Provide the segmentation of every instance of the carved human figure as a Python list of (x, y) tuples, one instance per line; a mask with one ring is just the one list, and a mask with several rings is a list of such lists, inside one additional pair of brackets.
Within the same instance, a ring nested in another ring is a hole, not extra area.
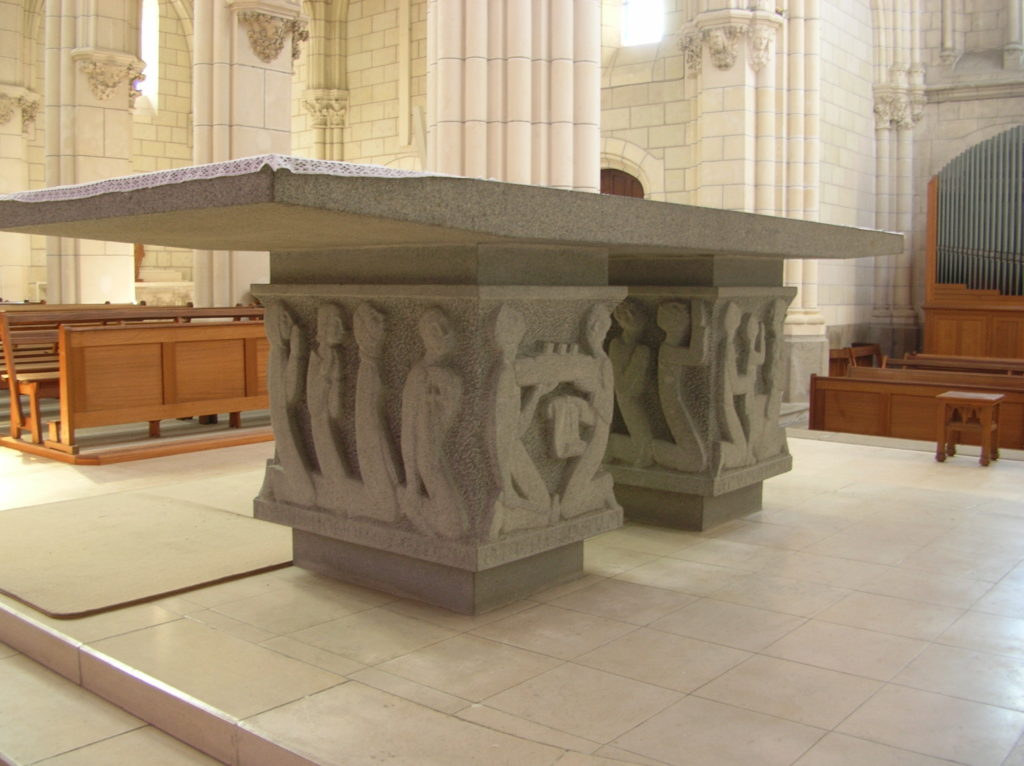
[(722, 383), (722, 412), (719, 469), (741, 467), (753, 462), (750, 439), (753, 419), (763, 417), (754, 408), (754, 397), (759, 367), (764, 363), (764, 325), (751, 314), (744, 314), (735, 303), (729, 302), (724, 313), (723, 327), (725, 343)]
[(385, 316), (366, 301), (357, 307), (353, 315), (353, 331), (359, 350), (359, 366), (357, 375), (355, 424), (357, 455), (360, 473), (366, 494), (366, 501), (352, 514), (389, 522), (396, 520), (398, 513), (398, 500), (397, 491), (401, 481), (399, 474), (398, 460), (386, 421), (384, 410), (384, 391), (381, 372), (381, 361), (385, 331)]
[(445, 365), (445, 361), (454, 349), (455, 337), (450, 321), (440, 309), (430, 307), (420, 317), (418, 328), (424, 348), (423, 358), (414, 363), (407, 376), (402, 396), (401, 450), (406, 480), (401, 497), (401, 510), (421, 532), (452, 538), (463, 536), (469, 529), (468, 513), (445, 454), (445, 443), (462, 401), (462, 381), (457, 373)]
[(695, 403), (687, 388), (687, 368), (706, 364), (710, 333), (707, 304), (702, 301), (691, 301), (689, 305), (679, 301), (667, 301), (658, 306), (657, 323), (666, 334), (658, 353), (658, 392), (663, 414), (673, 440), (669, 442), (659, 440), (654, 443), (654, 457), (660, 465), (677, 471), (692, 472), (703, 470), (707, 463), (707, 450), (704, 438), (694, 419), (691, 409)]
[(784, 324), (788, 302), (782, 299), (775, 299), (770, 304), (765, 325), (765, 359), (761, 377), (765, 391), (760, 397), (761, 402), (757, 407), (763, 413), (762, 426), (753, 443), (754, 456), (758, 461), (777, 455), (786, 451), (785, 431), (778, 421), (784, 389), (781, 371)]
[(270, 345), (268, 364), (269, 389), (272, 419), (275, 435), (275, 457), (268, 469), (267, 475), (275, 498), (311, 507), (316, 500), (312, 476), (315, 466), (304, 440), (300, 418), (304, 402), (308, 347), (301, 328), (295, 321), (289, 310), (280, 302), (274, 301), (266, 310), (265, 325)]
[(547, 525), (551, 520), (552, 505), (550, 492), (522, 439), (533, 421), (540, 399), (554, 388), (558, 381), (532, 380), (535, 366), (532, 359), (520, 359), (517, 354), (526, 329), (524, 315), (506, 303), (499, 310), (495, 318), (494, 339), (500, 355), (495, 372), (495, 401), (491, 439), (500, 476), (500, 494), (496, 502), (490, 536), (497, 537), (501, 532)]
[(318, 507), (339, 510), (347, 492), (354, 490), (354, 483), (344, 455), (344, 440), (342, 434), (344, 410), (344, 371), (340, 351), (348, 336), (340, 307), (326, 303), (319, 307), (317, 315), (317, 344), (309, 359), (306, 390), (309, 411), (316, 416), (311, 418), (311, 428), (316, 458), (319, 470), (314, 476)]
[[(571, 518), (596, 509), (620, 507), (614, 497), (612, 476), (600, 468), (607, 447), (615, 393), (612, 363), (603, 349), (603, 343), (611, 324), (610, 312), (606, 305), (598, 304), (591, 309), (586, 318), (584, 337), (588, 354), (573, 353), (573, 363), (576, 370), (572, 384), (585, 394), (585, 398), (575, 397), (588, 406), (578, 412), (580, 425), (588, 427), (589, 437), (582, 440), (585, 444), (580, 454), (570, 460), (568, 477), (558, 502), (558, 513), (563, 518)], [(559, 399), (555, 398), (549, 407), (554, 408)]]
[(611, 433), (609, 437), (608, 457), (632, 464), (637, 467), (648, 467), (654, 463), (654, 441), (649, 415), (643, 399), (651, 376), (652, 356), (651, 349), (640, 341), (647, 319), (641, 307), (634, 301), (627, 300), (620, 304), (612, 314), (622, 332), (609, 343), (608, 355), (614, 372), (615, 400), (628, 434)]

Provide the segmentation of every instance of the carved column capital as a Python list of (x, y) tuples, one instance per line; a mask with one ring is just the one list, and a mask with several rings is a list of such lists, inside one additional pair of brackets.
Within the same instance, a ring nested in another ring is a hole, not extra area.
[(19, 97), (17, 101), (22, 113), (22, 133), (28, 133), (30, 126), (34, 124), (38, 116), (42, 103), (41, 99), (39, 95), (28, 91), (26, 94)]
[(686, 75), (691, 78), (699, 76), (702, 72), (702, 45), (700, 32), (692, 31), (687, 33), (682, 34), (680, 38), (680, 48), (684, 55), (685, 67)]
[(129, 107), (140, 93), (134, 87), (133, 82), (142, 79), (144, 63), (134, 55), (123, 52), (89, 48), (80, 48), (72, 51), (71, 56), (82, 73), (86, 75), (92, 93), (99, 101), (108, 101), (121, 85), (127, 82), (129, 86)]
[(731, 69), (737, 59), (739, 43), (746, 31), (746, 27), (736, 24), (728, 24), (704, 29), (701, 33), (702, 41), (707, 45), (712, 62), (718, 69), (725, 70)]
[(255, 9), (242, 9), (237, 14), (237, 18), (244, 28), (253, 53), (264, 63), (271, 63), (279, 57), (289, 36), (292, 42), (292, 60), (297, 59), (300, 54), (299, 43), (309, 39), (309, 32), (306, 20), (298, 17), (287, 17)]
[(752, 22), (747, 32), (748, 44), (748, 61), (754, 72), (759, 72), (770, 62), (772, 54), (772, 47), (776, 38), (776, 25)]
[(307, 90), (303, 95), (303, 105), (312, 117), (312, 125), (317, 128), (344, 127), (347, 112), (348, 98), (348, 92), (344, 90), (318, 89), (316, 90)]
[(4, 125), (11, 121), (17, 107), (17, 100), (14, 98), (4, 93), (0, 93), (0, 126)]
[(910, 129), (920, 120), (927, 100), (923, 90), (900, 88), (889, 86), (876, 86), (874, 96), (874, 112), (876, 119), (876, 129)]

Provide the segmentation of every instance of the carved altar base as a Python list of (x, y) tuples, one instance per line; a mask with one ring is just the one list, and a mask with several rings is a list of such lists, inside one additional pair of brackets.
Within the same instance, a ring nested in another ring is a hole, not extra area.
[(778, 420), (784, 385), (782, 365), (783, 321), (796, 289), (777, 287), (630, 287), (629, 298), (614, 311), (615, 325), (607, 348), (616, 375), (616, 407), (606, 464), (616, 483), (616, 494), (629, 519), (686, 529), (703, 530), (728, 519), (760, 509), (762, 481), (792, 468), (784, 431)]

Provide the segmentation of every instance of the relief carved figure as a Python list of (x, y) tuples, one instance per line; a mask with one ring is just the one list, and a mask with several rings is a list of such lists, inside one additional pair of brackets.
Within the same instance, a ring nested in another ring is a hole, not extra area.
[(368, 303), (361, 303), (353, 313), (353, 331), (359, 350), (359, 365), (356, 384), (356, 408), (355, 429), (359, 469), (366, 494), (366, 503), (351, 513), (387, 522), (393, 522), (398, 516), (398, 488), (401, 482), (397, 457), (386, 423), (384, 411), (384, 388), (382, 382), (381, 361), (385, 329), (385, 316)]
[(311, 418), (311, 428), (316, 457), (319, 468), (314, 480), (317, 492), (317, 506), (324, 508), (338, 508), (340, 500), (357, 487), (344, 456), (344, 440), (342, 434), (344, 390), (345, 380), (343, 362), (340, 355), (342, 345), (349, 339), (340, 308), (332, 303), (319, 306), (317, 317), (317, 347), (309, 356), (307, 380), (307, 404), (310, 412), (318, 416)]
[(621, 329), (621, 334), (610, 341), (608, 353), (614, 372), (615, 400), (628, 434), (612, 433), (609, 438), (609, 457), (625, 462), (640, 468), (651, 466), (654, 462), (654, 439), (649, 415), (643, 399), (651, 376), (653, 356), (651, 348), (639, 341), (647, 322), (643, 310), (636, 302), (627, 300), (617, 307), (612, 314)]
[(603, 342), (611, 324), (610, 311), (605, 305), (595, 305), (587, 315), (584, 336), (588, 354), (573, 352), (566, 355), (571, 361), (574, 369), (572, 385), (584, 393), (585, 397), (576, 397), (587, 405), (577, 413), (580, 425), (588, 428), (588, 438), (580, 439), (585, 445), (579, 455), (570, 459), (569, 474), (558, 502), (560, 518), (571, 518), (587, 512), (607, 508), (620, 508), (614, 496), (612, 476), (600, 468), (608, 444), (615, 392), (612, 362), (603, 349)]
[(786, 443), (785, 430), (778, 421), (784, 390), (784, 384), (781, 373), (784, 324), (788, 302), (782, 299), (775, 299), (770, 304), (766, 321), (765, 358), (762, 374), (764, 393), (760, 395), (761, 402), (756, 409), (762, 418), (761, 425), (753, 444), (754, 456), (759, 461), (786, 452)]
[(274, 497), (306, 506), (314, 505), (315, 492), (312, 478), (314, 463), (306, 447), (299, 419), (306, 394), (307, 343), (302, 330), (286, 307), (275, 301), (267, 308), (265, 321), (270, 347), (268, 367), (271, 413), (275, 435), (275, 457), (268, 469), (267, 475)]
[(764, 324), (752, 314), (744, 314), (735, 303), (729, 302), (724, 313), (723, 332), (725, 343), (722, 382), (722, 409), (720, 451), (718, 469), (743, 467), (754, 461), (751, 440), (753, 423), (759, 422), (761, 415), (756, 412), (755, 394), (760, 368), (765, 361)]
[(707, 465), (707, 450), (705, 442), (691, 412), (694, 399), (687, 390), (687, 368), (700, 366), (706, 364), (710, 335), (707, 304), (701, 301), (692, 301), (689, 306), (679, 301), (668, 301), (659, 306), (657, 317), (658, 326), (665, 332), (665, 338), (658, 351), (658, 392), (663, 414), (673, 440), (669, 442), (658, 440), (654, 443), (654, 456), (659, 465), (676, 471), (693, 472), (702, 470)]
[(401, 427), (401, 450), (406, 478), (401, 494), (401, 510), (420, 532), (457, 539), (469, 531), (468, 513), (445, 454), (444, 445), (462, 401), (462, 381), (459, 375), (444, 363), (455, 347), (454, 331), (447, 316), (438, 308), (429, 308), (419, 319), (419, 332), (425, 353), (410, 369), (402, 392)]
[(533, 459), (527, 451), (523, 438), (534, 419), (540, 399), (555, 388), (558, 380), (539, 380), (534, 362), (531, 358), (516, 358), (526, 329), (525, 320), (521, 312), (506, 304), (496, 314), (494, 337), (500, 356), (495, 375), (495, 402), (491, 441), (495, 447), (501, 492), (496, 502), (490, 536), (497, 537), (501, 532), (547, 525), (551, 521), (552, 497)]

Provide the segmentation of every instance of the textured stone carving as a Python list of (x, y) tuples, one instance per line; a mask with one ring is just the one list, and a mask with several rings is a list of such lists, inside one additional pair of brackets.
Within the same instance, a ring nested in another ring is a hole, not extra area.
[(707, 46), (712, 62), (718, 69), (725, 70), (731, 69), (735, 63), (738, 53), (738, 45), (745, 32), (745, 28), (738, 25), (723, 25), (702, 30), (702, 39)]
[(401, 511), (420, 532), (458, 539), (469, 530), (468, 513), (445, 453), (445, 442), (462, 402), (462, 378), (445, 363), (455, 347), (455, 334), (448, 317), (438, 308), (429, 308), (421, 315), (418, 328), (424, 349), (423, 356), (410, 368), (402, 393), (401, 450), (407, 482), (401, 491)]
[(305, 20), (286, 18), (258, 11), (247, 10), (237, 13), (238, 21), (244, 26), (250, 46), (254, 54), (264, 63), (270, 63), (276, 60), (283, 50), (286, 39), (291, 35), (292, 41), (292, 58), (297, 59), (300, 54), (298, 42), (308, 40), (309, 34)]
[(784, 324), (788, 301), (776, 298), (770, 303), (764, 325), (765, 339), (764, 343), (765, 353), (762, 375), (763, 391), (758, 390), (755, 394), (758, 398), (754, 408), (755, 435), (752, 446), (754, 458), (759, 461), (787, 452), (785, 431), (778, 421), (784, 390), (782, 363), (784, 340)]
[(385, 389), (382, 380), (381, 364), (385, 331), (385, 316), (369, 303), (362, 303), (356, 309), (353, 316), (354, 335), (359, 348), (359, 364), (356, 387), (356, 410), (355, 429), (359, 467), (368, 502), (353, 513), (388, 522), (394, 521), (398, 515), (398, 488), (400, 483), (397, 453), (390, 438), (384, 412)]
[(0, 94), (0, 126), (10, 122), (14, 115), (18, 103), (17, 99), (11, 97), (5, 94)]
[(659, 465), (678, 471), (691, 472), (703, 470), (707, 463), (707, 450), (704, 436), (694, 420), (693, 410), (699, 405), (686, 384), (687, 371), (706, 364), (710, 335), (707, 305), (700, 301), (690, 301), (689, 305), (680, 301), (667, 301), (658, 308), (658, 325), (665, 333), (665, 338), (659, 349), (658, 370), (658, 392), (663, 415), (672, 437), (672, 442), (656, 441), (654, 447), (654, 456)]
[[(103, 59), (86, 56), (78, 59), (79, 68), (86, 76), (92, 93), (98, 100), (103, 101), (109, 100), (117, 89), (125, 82), (131, 83), (141, 77), (143, 66), (138, 60), (127, 61), (118, 59)], [(134, 88), (130, 88), (129, 98), (132, 103), (138, 94)]]
[(348, 103), (348, 95), (346, 91), (328, 90), (320, 90), (318, 91), (307, 91), (303, 100), (303, 105), (312, 118), (312, 127), (319, 128), (344, 127)]
[(751, 24), (748, 34), (748, 62), (754, 72), (759, 72), (771, 61), (771, 48), (776, 36), (776, 27), (766, 24)]
[(305, 506), (313, 506), (316, 494), (313, 482), (314, 462), (305, 443), (302, 426), (307, 412), (305, 405), (308, 358), (308, 345), (301, 329), (287, 308), (275, 301), (266, 310), (265, 321), (270, 346), (268, 373), (272, 422), (275, 430), (275, 456), (268, 466), (267, 479), (271, 493), (275, 498)]
[(27, 133), (31, 125), (36, 122), (41, 105), (41, 100), (36, 96), (20, 96), (17, 101), (22, 113), (22, 129), (23, 133)]
[(752, 435), (756, 434), (761, 416), (757, 411), (755, 394), (759, 371), (765, 360), (764, 324), (752, 314), (743, 312), (736, 303), (729, 301), (724, 312), (723, 322), (724, 354), (720, 405), (721, 410), (718, 470), (745, 466), (753, 463)]
[(685, 69), (687, 76), (692, 78), (699, 76), (702, 72), (702, 46), (701, 35), (696, 32), (692, 32), (683, 35), (680, 41), (680, 47), (684, 55)]
[(615, 374), (615, 400), (628, 434), (611, 433), (609, 444), (609, 456), (637, 467), (648, 467), (654, 463), (654, 438), (645, 395), (648, 389), (652, 368), (653, 355), (650, 347), (640, 342), (647, 324), (647, 318), (639, 302), (628, 300), (618, 306), (613, 313), (614, 319), (621, 329), (621, 333), (610, 341), (608, 353)]

